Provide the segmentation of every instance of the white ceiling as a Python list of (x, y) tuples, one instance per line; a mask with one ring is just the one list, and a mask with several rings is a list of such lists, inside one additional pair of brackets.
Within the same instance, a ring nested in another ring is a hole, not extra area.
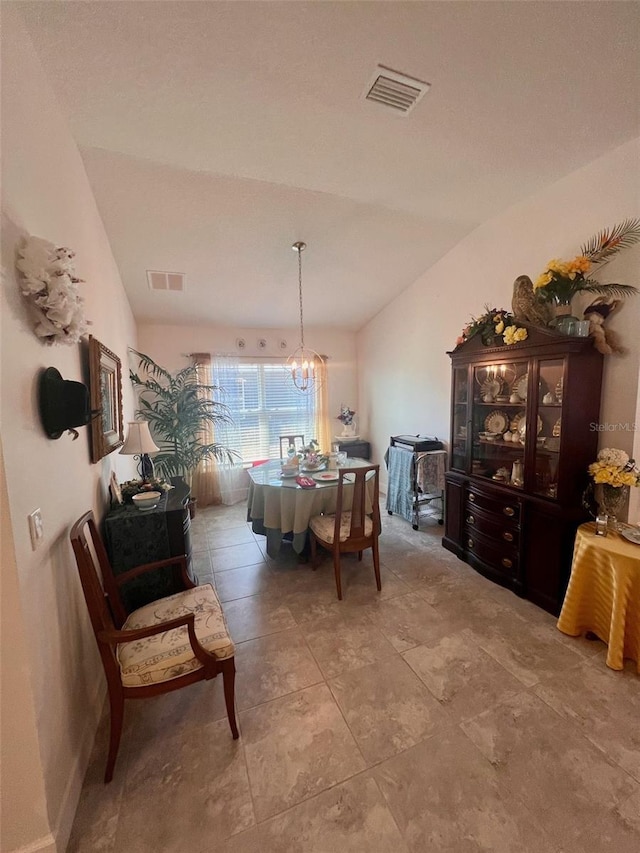
[[(39, 55), (79, 146), (134, 313), (139, 320), (277, 328), (297, 324), (297, 260), (290, 244), (304, 239), (303, 270), (305, 323), (359, 328), (475, 227), (516, 202), (638, 134), (638, 3), (632, 2), (124, 2), (18, 2)], [(378, 62), (433, 84), (413, 112), (403, 117), (361, 98)], [(184, 294), (150, 292), (146, 269), (186, 272), (187, 286)]]

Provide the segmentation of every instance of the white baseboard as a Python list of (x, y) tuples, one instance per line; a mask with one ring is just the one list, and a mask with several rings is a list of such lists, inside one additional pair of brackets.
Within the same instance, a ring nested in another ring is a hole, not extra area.
[[(51, 853), (63, 853), (67, 849), (84, 779), (90, 760), (98, 727), (106, 699), (106, 684), (102, 677), (97, 683), (94, 696), (94, 700), (91, 705), (93, 713), (87, 716), (85, 725), (69, 779), (63, 795), (61, 805), (53, 831), (55, 846), (51, 849)], [(34, 848), (34, 852), (39, 852), (41, 848)], [(49, 853), (49, 848), (43, 848), (46, 852)]]

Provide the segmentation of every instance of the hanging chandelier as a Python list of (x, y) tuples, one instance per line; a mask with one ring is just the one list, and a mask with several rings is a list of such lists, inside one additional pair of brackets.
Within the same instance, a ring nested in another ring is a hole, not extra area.
[(322, 365), (324, 359), (317, 352), (305, 346), (304, 339), (302, 282), (302, 266), (301, 255), (306, 247), (305, 242), (297, 242), (292, 245), (292, 249), (298, 253), (299, 314), (300, 318), (300, 344), (287, 360), (287, 368), (290, 373), (294, 386), (301, 392), (309, 392), (318, 387), (319, 381), (318, 372)]

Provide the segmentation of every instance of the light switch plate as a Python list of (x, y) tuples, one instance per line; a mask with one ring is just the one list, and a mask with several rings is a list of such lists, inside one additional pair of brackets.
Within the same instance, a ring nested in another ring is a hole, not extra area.
[(30, 537), (31, 537), (32, 550), (36, 550), (39, 546), (42, 540), (44, 535), (42, 515), (41, 509), (37, 507), (28, 517)]

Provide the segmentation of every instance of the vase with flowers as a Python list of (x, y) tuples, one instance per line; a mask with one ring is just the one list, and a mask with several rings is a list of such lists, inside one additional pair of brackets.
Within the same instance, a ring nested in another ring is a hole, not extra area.
[(597, 461), (591, 464), (588, 469), (596, 488), (596, 497), (599, 513), (608, 517), (608, 525), (613, 531), (618, 529), (618, 516), (626, 502), (630, 487), (636, 487), (640, 485), (640, 472), (633, 459), (630, 459), (627, 453), (621, 450), (613, 448), (605, 448), (598, 453)]
[(355, 410), (351, 410), (346, 404), (341, 404), (340, 414), (336, 418), (341, 421), (343, 426), (342, 431), (342, 436), (347, 437), (353, 437), (355, 434), (355, 426), (354, 417), (356, 413)]
[(584, 292), (613, 297), (621, 297), (639, 293), (636, 287), (629, 285), (614, 283), (602, 284), (590, 277), (595, 268), (607, 262), (622, 249), (640, 241), (640, 218), (626, 219), (612, 228), (602, 230), (581, 247), (579, 255), (568, 261), (554, 259), (548, 262), (544, 271), (533, 284), (534, 291), (538, 299), (552, 303), (555, 308), (555, 316), (550, 325), (565, 334), (571, 334), (574, 325), (579, 319), (572, 315), (571, 302), (577, 293)]

